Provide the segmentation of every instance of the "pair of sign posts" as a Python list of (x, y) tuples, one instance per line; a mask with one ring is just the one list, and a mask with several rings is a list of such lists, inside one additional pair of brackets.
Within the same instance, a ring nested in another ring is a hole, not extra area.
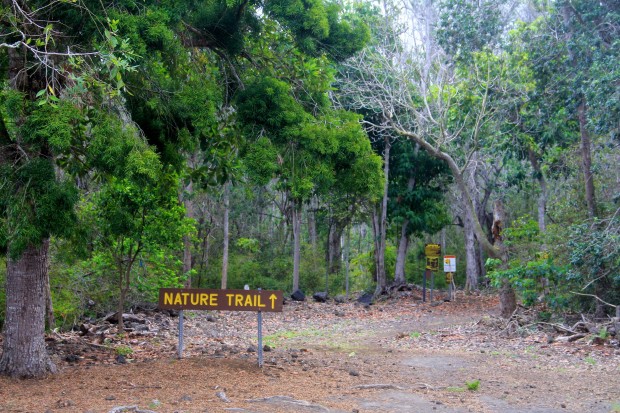
[[(438, 244), (425, 244), (424, 250), (426, 258), (426, 267), (423, 279), (423, 302), (426, 302), (426, 290), (427, 278), (430, 277), (430, 301), (433, 302), (434, 276), (434, 272), (439, 270), (439, 261), (441, 253), (441, 246)], [(453, 277), (453, 273), (456, 272), (456, 257), (453, 255), (447, 255), (443, 257), (444, 263), (444, 271), (446, 274), (446, 280), (448, 284), (448, 295), (450, 300), (452, 299), (454, 283)]]
[(260, 368), (263, 364), (262, 321), (262, 312), (282, 312), (283, 304), (283, 291), (253, 290), (232, 290), (210, 289), (186, 289), (164, 288), (159, 290), (159, 309), (179, 310), (179, 330), (178, 357), (182, 359), (183, 343), (183, 310), (245, 311), (257, 311), (258, 325), (258, 362)]

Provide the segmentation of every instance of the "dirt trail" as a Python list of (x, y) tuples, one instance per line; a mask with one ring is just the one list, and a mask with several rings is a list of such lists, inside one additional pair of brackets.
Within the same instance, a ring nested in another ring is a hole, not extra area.
[[(120, 337), (110, 334), (106, 350), (72, 334), (49, 342), (62, 371), (59, 375), (39, 380), (19, 381), (0, 378), (0, 412), (108, 412), (119, 406), (138, 406), (132, 411), (171, 412), (506, 412), (510, 413), (531, 412), (547, 413), (564, 412), (620, 412), (620, 349), (605, 345), (593, 346), (586, 343), (549, 344), (543, 332), (517, 338), (502, 338), (492, 322), (498, 306), (495, 297), (461, 297), (455, 302), (434, 306), (407, 298), (374, 305), (367, 309), (355, 304), (292, 303), (286, 306), (284, 313), (264, 315), (265, 343), (274, 349), (265, 353), (265, 366), (260, 370), (256, 364), (256, 315), (252, 313), (189, 314), (186, 324), (187, 349), (183, 360), (175, 359), (176, 321), (158, 313), (147, 316), (153, 325), (149, 334)], [(131, 347), (128, 364), (118, 364), (118, 348)]]

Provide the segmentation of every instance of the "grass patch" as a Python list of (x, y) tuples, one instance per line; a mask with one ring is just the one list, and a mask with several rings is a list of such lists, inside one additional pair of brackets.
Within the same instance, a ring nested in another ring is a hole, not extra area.
[(584, 358), (584, 361), (589, 364), (594, 366), (595, 365), (597, 364), (597, 361), (593, 358), (589, 356)]
[(125, 345), (120, 345), (115, 347), (115, 351), (117, 355), (122, 356), (128, 356), (132, 354), (133, 353), (133, 349), (129, 346)]
[(447, 391), (454, 392), (464, 392), (466, 389), (463, 387), (454, 386), (450, 386), (446, 388)]
[(475, 380), (471, 381), (466, 381), (466, 384), (467, 390), (472, 391), (476, 391), (478, 390), (480, 385), (480, 381), (478, 380)]

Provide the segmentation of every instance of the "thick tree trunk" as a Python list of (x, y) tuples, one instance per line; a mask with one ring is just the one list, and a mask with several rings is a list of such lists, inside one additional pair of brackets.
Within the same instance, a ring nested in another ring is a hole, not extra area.
[(299, 206), (295, 204), (292, 209), (292, 215), (293, 237), (294, 242), (293, 255), (293, 291), (297, 291), (299, 288), (300, 264), (301, 248), (301, 214), (299, 210)]
[(229, 185), (226, 183), (224, 193), (224, 207), (223, 230), (223, 249), (221, 281), (221, 289), (226, 289), (227, 287), (228, 272), (229, 254)]
[(584, 174), (585, 190), (586, 200), (589, 218), (594, 218), (596, 215), (596, 205), (595, 196), (594, 177), (592, 172), (591, 149), (591, 139), (587, 129), (586, 108), (585, 98), (583, 98), (578, 108), (578, 117), (581, 139), (581, 150), (583, 174)]
[(46, 312), (47, 328), (52, 331), (55, 327), (55, 318), (53, 308), (53, 303), (51, 289), (49, 273), (48, 271), (45, 282), (46, 296)]
[(409, 242), (409, 237), (407, 233), (407, 228), (410, 220), (405, 220), (401, 227), (401, 233), (397, 253), (396, 261), (395, 265), (394, 284), (396, 286), (402, 285), (406, 284), (405, 270), (405, 266), (406, 258)]
[(5, 318), (3, 352), (0, 361), (0, 374), (23, 378), (32, 377), (39, 377), (55, 372), (56, 368), (46, 351), (44, 338), (46, 299), (46, 284), (48, 276), (48, 256), (49, 240), (45, 239), (40, 246), (29, 246), (18, 259), (9, 259), (7, 265), (7, 284), (11, 287), (6, 289), (6, 311)]

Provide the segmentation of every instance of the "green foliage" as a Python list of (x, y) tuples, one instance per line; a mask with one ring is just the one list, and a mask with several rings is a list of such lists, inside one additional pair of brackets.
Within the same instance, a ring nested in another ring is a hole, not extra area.
[(260, 251), (260, 247), (259, 242), (257, 239), (245, 238), (239, 238), (236, 243), (237, 247), (238, 247), (242, 250), (255, 254), (259, 252)]
[(266, 12), (291, 31), (299, 47), (302, 51), (311, 55), (317, 55), (321, 53), (326, 53), (335, 60), (343, 60), (362, 49), (369, 39), (369, 29), (359, 14), (354, 10), (344, 10), (337, 2), (326, 2), (319, 0), (276, 0), (266, 3), (265, 8)]
[(130, 346), (126, 345), (117, 345), (114, 349), (117, 355), (124, 356), (130, 356), (132, 353), (133, 355), (133, 350)]
[(164, 288), (179, 288), (183, 287), (186, 280), (191, 274), (182, 274), (182, 261), (177, 257), (176, 248), (157, 247), (152, 245), (148, 250), (143, 253), (139, 259), (133, 275), (134, 280), (130, 295), (135, 303), (154, 303), (158, 301), (159, 289)]
[(501, 3), (493, 0), (478, 1), (462, 0), (442, 0), (440, 4), (440, 12), (437, 36), (439, 43), (449, 54), (458, 59), (469, 61), (473, 52), (481, 51), (486, 47), (490, 47), (498, 43), (502, 27)]
[(445, 184), (448, 179), (448, 170), (444, 163), (431, 157), (424, 151), (416, 151), (411, 141), (404, 140), (395, 142), (390, 153), (390, 184), (389, 189), (388, 214), (391, 220), (399, 224), (407, 220), (408, 224), (407, 231), (409, 235), (419, 236), (425, 233), (434, 234), (450, 222), (445, 206), (442, 202)]
[(477, 391), (479, 388), (480, 384), (480, 380), (475, 379), (477, 380), (467, 381), (465, 383), (468, 391)]

